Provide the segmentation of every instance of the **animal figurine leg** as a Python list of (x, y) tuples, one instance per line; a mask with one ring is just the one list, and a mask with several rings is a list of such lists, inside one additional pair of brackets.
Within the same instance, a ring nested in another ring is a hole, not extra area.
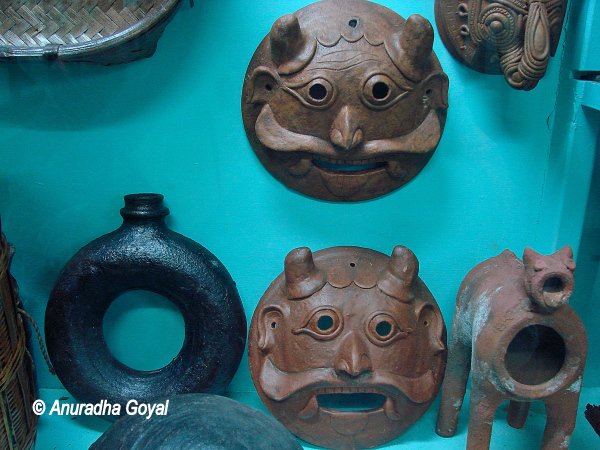
[(547, 419), (542, 444), (541, 450), (549, 450), (568, 449), (571, 436), (573, 432), (575, 424), (580, 391), (576, 391), (562, 391), (545, 400)]
[(467, 441), (467, 450), (484, 450), (489, 449), (493, 422), (496, 411), (503, 399), (494, 386), (487, 381), (480, 378), (474, 370), (472, 381), (469, 415), (469, 419)]
[[(446, 369), (445, 378), (443, 384), (441, 402), (438, 416), (436, 433), (441, 436), (448, 437), (455, 435), (460, 411), (462, 406), (471, 365), (471, 347), (452, 338), (449, 345), (449, 358)], [(452, 337), (457, 336), (457, 332), (453, 328)]]
[(510, 426), (514, 428), (519, 429), (524, 426), (529, 412), (530, 402), (522, 402), (511, 400), (509, 404), (507, 421)]

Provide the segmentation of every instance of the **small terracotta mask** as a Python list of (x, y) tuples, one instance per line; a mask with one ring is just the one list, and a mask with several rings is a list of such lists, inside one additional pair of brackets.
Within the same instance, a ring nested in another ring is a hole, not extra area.
[(406, 20), (385, 7), (361, 0), (324, 0), (278, 19), (255, 53), (248, 67), (242, 94), (242, 112), (247, 135), (254, 150), (267, 169), (284, 184), (309, 196), (334, 201), (357, 201), (381, 196), (405, 184), (419, 173), (431, 157), (440, 140), (446, 117), (448, 80), (432, 50), (433, 29), (428, 20), (416, 14)]
[(285, 271), (275, 279), (263, 296), (255, 311), (250, 328), (249, 351), (250, 372), (259, 395), (273, 415), (299, 437), (314, 444), (330, 448), (360, 448), (376, 446), (398, 437), (425, 412), (434, 398), (442, 381), (446, 356), (446, 332), (444, 322), (435, 300), (418, 275), (418, 262), (414, 254), (405, 247), (397, 246), (391, 258), (372, 250), (355, 247), (335, 247), (320, 251), (313, 256), (308, 248), (298, 248), (288, 254), (285, 261)]
[(507, 82), (515, 89), (528, 90), (533, 89), (544, 75), (550, 58), (555, 55), (560, 37), (568, 0), (499, 0), (436, 0), (435, 6), (436, 22), (442, 40), (449, 51), (455, 58), (472, 69), (489, 74), (503, 74)]

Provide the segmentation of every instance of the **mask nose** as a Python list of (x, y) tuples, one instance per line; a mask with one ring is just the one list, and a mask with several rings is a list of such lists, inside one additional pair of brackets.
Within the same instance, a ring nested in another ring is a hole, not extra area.
[(354, 378), (366, 373), (372, 372), (372, 364), (366, 347), (363, 341), (354, 332), (350, 332), (344, 339), (341, 344), (340, 348), (334, 362), (334, 368), (337, 374), (340, 375)]
[(359, 125), (356, 115), (349, 106), (344, 106), (337, 115), (332, 124), (330, 135), (331, 141), (336, 145), (346, 150), (351, 150), (360, 144), (363, 140), (363, 132)]

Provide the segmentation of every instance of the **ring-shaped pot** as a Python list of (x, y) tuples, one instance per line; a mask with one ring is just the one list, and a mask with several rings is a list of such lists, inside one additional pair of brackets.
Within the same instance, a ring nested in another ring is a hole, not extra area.
[[(158, 194), (136, 194), (125, 197), (126, 207), (121, 210), (124, 221), (120, 228), (91, 242), (80, 250), (67, 264), (61, 273), (52, 292), (46, 311), (45, 330), (49, 355), (59, 378), (67, 390), (81, 402), (96, 403), (105, 398), (110, 403), (126, 404), (130, 400), (149, 401), (157, 397), (193, 392), (222, 393), (237, 369), (245, 345), (246, 327), (245, 315), (235, 284), (227, 271), (217, 258), (199, 244), (167, 228), (163, 219), (170, 211), (162, 205), (163, 196)], [(179, 354), (165, 367), (150, 371), (135, 370), (118, 361), (111, 353), (104, 338), (102, 325), (105, 314), (112, 302), (121, 294), (136, 289), (148, 290), (164, 296), (179, 308), (185, 322), (185, 338)]]

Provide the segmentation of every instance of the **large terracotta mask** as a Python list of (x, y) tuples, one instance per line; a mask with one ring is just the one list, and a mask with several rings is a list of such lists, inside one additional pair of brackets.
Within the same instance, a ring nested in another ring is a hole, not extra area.
[(469, 67), (480, 72), (490, 74), (503, 74), (507, 82), (515, 89), (528, 90), (533, 89), (544, 75), (550, 58), (555, 54), (559, 41), (568, 0), (436, 0), (435, 6), (436, 22), (442, 40), (452, 55), (458, 60)]
[(405, 247), (397, 246), (390, 257), (372, 250), (355, 247), (334, 247), (312, 254), (308, 248), (297, 248), (286, 256), (284, 273), (278, 276), (265, 293), (257, 307), (252, 320), (249, 341), (250, 372), (259, 395), (273, 415), (299, 437), (314, 444), (330, 448), (363, 448), (379, 445), (400, 435), (426, 411), (438, 391), (442, 380), (446, 355), (446, 331), (442, 316), (432, 295), (418, 276), (418, 263), (414, 254)]
[(412, 15), (406, 20), (387, 8), (361, 0), (324, 0), (278, 19), (255, 53), (248, 67), (242, 95), (242, 112), (247, 135), (254, 150), (267, 169), (284, 184), (309, 196), (334, 201), (357, 201), (381, 196), (405, 184), (419, 173), (431, 157), (440, 140), (446, 118), (448, 80), (432, 50), (433, 30), (428, 20), (418, 15)]

